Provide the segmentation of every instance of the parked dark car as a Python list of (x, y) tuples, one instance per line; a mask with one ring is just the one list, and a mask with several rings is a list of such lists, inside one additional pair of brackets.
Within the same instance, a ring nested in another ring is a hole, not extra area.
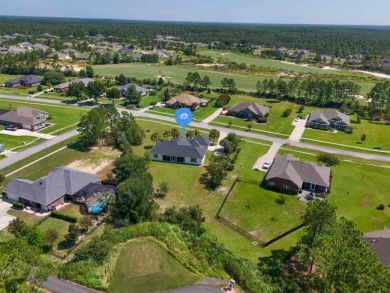
[(378, 150), (382, 149), (381, 146), (374, 146), (374, 149), (378, 149)]
[(5, 130), (14, 131), (16, 131), (18, 128), (16, 126), (12, 125), (7, 125), (9, 126), (6, 126)]

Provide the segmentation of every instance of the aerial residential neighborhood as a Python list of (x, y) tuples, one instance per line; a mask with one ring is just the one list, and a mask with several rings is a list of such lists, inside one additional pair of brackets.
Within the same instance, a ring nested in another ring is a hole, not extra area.
[(40, 0), (32, 5), (23, 0), (4, 6), (0, 25), (0, 292), (218, 293), (311, 292), (389, 292), (390, 284), (390, 36), (385, 5), (356, 1), (353, 14), (347, 1), (335, 4), (330, 2), (319, 10), (305, 0), (301, 5), (286, 4), (283, 15), (278, 3), (246, 0), (221, 6), (209, 1), (164, 4), (152, 2), (121, 3), (81, 1), (70, 15), (68, 2), (47, 4)]

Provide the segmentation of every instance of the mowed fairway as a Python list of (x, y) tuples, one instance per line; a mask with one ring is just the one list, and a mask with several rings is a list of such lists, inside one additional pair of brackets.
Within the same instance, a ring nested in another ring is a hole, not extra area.
[(141, 241), (131, 241), (124, 245), (119, 254), (112, 280), (110, 284), (109, 291), (115, 293), (148, 293), (159, 292), (170, 289), (181, 287), (195, 283), (200, 279), (200, 276), (194, 274), (186, 269), (174, 258), (166, 251), (158, 245), (146, 240)]

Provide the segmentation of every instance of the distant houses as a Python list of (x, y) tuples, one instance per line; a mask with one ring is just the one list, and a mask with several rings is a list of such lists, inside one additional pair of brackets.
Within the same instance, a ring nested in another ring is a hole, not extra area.
[(124, 47), (120, 49), (119, 48), (118, 53), (123, 54), (129, 54), (133, 52), (133, 51), (134, 50), (129, 47)]
[(203, 106), (207, 104), (207, 100), (201, 99), (191, 95), (187, 94), (181, 94), (181, 95), (174, 97), (164, 103), (169, 107), (174, 108), (188, 107), (187, 108), (193, 107), (198, 108), (199, 106)]
[(119, 86), (119, 91), (120, 91), (122, 96), (125, 97), (129, 96), (128, 95), (129, 88), (133, 87), (134, 85), (135, 90), (141, 94), (141, 96), (143, 96), (149, 94), (151, 90), (140, 86), (129, 83), (120, 87)]
[(5, 85), (7, 87), (18, 87), (22, 86), (25, 87), (32, 87), (40, 85), (42, 83), (42, 79), (35, 75), (26, 75), (15, 79), (12, 79), (6, 82)]
[(6, 110), (0, 109), (0, 124), (5, 126), (12, 125), (22, 129), (30, 130), (35, 131), (40, 129), (46, 126), (46, 120), (48, 116), (48, 113), (43, 111), (30, 108), (22, 106), (12, 110)]
[(332, 109), (328, 109), (324, 110), (314, 110), (309, 116), (306, 123), (306, 127), (325, 129), (328, 129), (329, 127), (340, 130), (346, 130), (349, 125), (350, 127), (350, 118), (348, 115), (344, 114)]
[(157, 143), (150, 151), (152, 155), (152, 160), (156, 161), (176, 163), (194, 165), (202, 165), (204, 161), (210, 142), (209, 137), (199, 136), (193, 139), (189, 139), (181, 137), (180, 138), (176, 138), (170, 141), (162, 141)]
[(241, 102), (236, 104), (227, 110), (228, 115), (229, 115), (241, 118), (246, 118), (252, 117), (252, 119), (256, 119), (265, 117), (269, 112), (270, 110), (271, 109), (267, 106), (263, 106), (259, 104), (248, 102)]
[(273, 162), (266, 175), (264, 181), (266, 187), (280, 191), (289, 192), (297, 194), (302, 190), (306, 190), (316, 192), (326, 192), (330, 185), (330, 168), (325, 166), (299, 161), (299, 159), (289, 154), (284, 154), (276, 157)]

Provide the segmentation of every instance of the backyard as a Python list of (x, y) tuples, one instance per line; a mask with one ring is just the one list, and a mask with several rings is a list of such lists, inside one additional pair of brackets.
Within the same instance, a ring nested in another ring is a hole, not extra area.
[(122, 292), (135, 293), (140, 293), (159, 292), (171, 289), (182, 287), (193, 284), (201, 279), (201, 277), (189, 271), (180, 264), (177, 260), (158, 244), (147, 240), (134, 240), (125, 244), (121, 249), (118, 256), (112, 280), (110, 283), (110, 292), (118, 293)]

